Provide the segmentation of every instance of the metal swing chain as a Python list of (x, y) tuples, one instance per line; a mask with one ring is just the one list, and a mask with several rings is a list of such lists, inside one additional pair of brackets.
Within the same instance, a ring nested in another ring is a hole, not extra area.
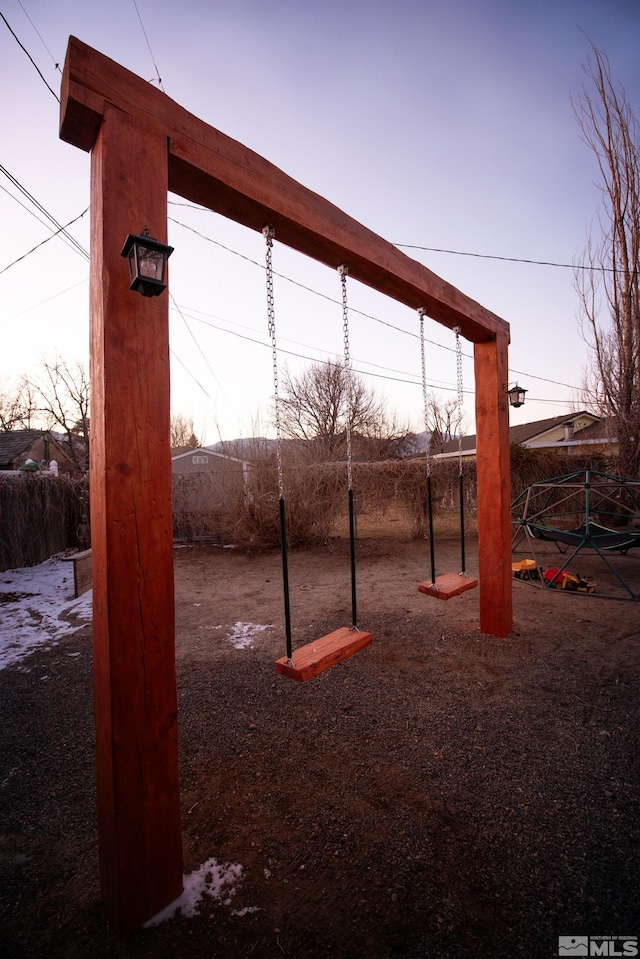
[(465, 538), (465, 520), (462, 453), (462, 426), (463, 404), (463, 386), (461, 332), (460, 326), (454, 328), (456, 343), (457, 386), (458, 434), (459, 494), (461, 553), (461, 576), (466, 577)]
[(272, 250), (275, 228), (271, 225), (266, 225), (262, 231), (266, 241), (266, 277), (267, 299), (268, 327), (272, 348), (272, 363), (274, 387), (276, 439), (276, 451), (279, 497), (282, 501), (284, 497), (284, 487), (281, 442), (279, 383), (275, 323), (275, 315), (273, 285)]
[(456, 340), (457, 390), (458, 431), (458, 445), (459, 475), (462, 475), (462, 431), (463, 399), (462, 351), (460, 334), (462, 329), (459, 326), (454, 328)]
[(423, 308), (418, 308), (420, 323), (421, 368), (425, 431), (426, 451), (426, 461), (427, 475), (426, 479), (428, 530), (431, 577), (431, 583), (434, 589), (437, 589), (436, 582), (434, 535), (431, 476), (431, 436), (429, 436), (427, 380), (426, 373), (426, 358), (424, 328), (424, 321), (427, 311)]
[(266, 225), (262, 231), (266, 241), (266, 272), (268, 327), (272, 346), (272, 360), (274, 385), (276, 439), (276, 452), (279, 494), (279, 506), (282, 564), (284, 604), (286, 653), (289, 665), (295, 666), (292, 657), (292, 637), (287, 547), (286, 520), (281, 442), (280, 409), (278, 374), (273, 286), (272, 249), (275, 230), (272, 225)]
[(428, 414), (428, 400), (426, 370), (425, 337), (424, 339), (424, 320), (426, 313), (425, 308), (419, 308), (418, 312), (420, 323), (421, 372), (422, 378), (422, 386), (424, 417), (425, 437), (427, 442), (426, 453), (427, 476), (431, 475), (430, 440), (427, 439), (429, 431)]
[(351, 370), (348, 314), (347, 291), (347, 284), (348, 266), (343, 264), (337, 268), (341, 279), (343, 319), (344, 365), (347, 378), (348, 402), (346, 429), (348, 486), (349, 491), (353, 489), (352, 460), (351, 419), (353, 404)]
[(343, 314), (343, 333), (345, 374), (347, 378), (347, 400), (348, 404), (346, 429), (347, 451), (349, 526), (351, 585), (352, 615), (352, 629), (358, 632), (357, 617), (357, 601), (355, 533), (355, 518), (352, 464), (351, 418), (353, 411), (353, 384), (351, 374), (347, 295), (347, 284), (348, 266), (343, 264), (337, 268), (341, 279)]

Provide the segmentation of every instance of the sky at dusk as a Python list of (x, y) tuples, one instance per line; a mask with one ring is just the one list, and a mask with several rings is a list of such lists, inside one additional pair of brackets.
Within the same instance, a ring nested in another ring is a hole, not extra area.
[[(542, 0), (529, 4), (504, 0), (270, 0), (186, 0), (174, 4), (144, 0), (5, 0), (1, 10), (17, 39), (0, 20), (1, 125), (0, 220), (0, 392), (56, 355), (88, 364), (88, 259), (57, 236), (25, 255), (52, 234), (43, 210), (69, 229), (85, 252), (89, 246), (89, 156), (58, 138), (60, 75), (70, 34), (162, 89), (186, 109), (261, 155), (510, 323), (510, 378), (528, 389), (526, 406), (511, 413), (512, 424), (561, 415), (576, 401), (588, 352), (580, 335), (572, 268), (513, 261), (579, 262), (589, 229), (597, 226), (600, 197), (595, 159), (581, 139), (573, 105), (584, 81), (591, 40), (608, 54), (614, 80), (623, 86), (636, 113), (640, 106), (640, 4), (635, 0)], [(172, 411), (193, 418), (196, 432), (205, 443), (258, 433), (271, 434), (272, 373), (267, 330), (263, 236), (169, 195), (169, 242), (176, 248), (170, 262)], [(410, 428), (422, 429), (418, 319), (411, 310), (353, 281), (349, 283), (352, 364), (387, 403), (387, 410)], [(273, 252), (279, 363), (297, 374), (311, 361), (341, 356), (342, 315), (338, 274), (277, 243)], [(456, 395), (454, 334), (430, 320), (427, 325), (427, 377), (442, 401)], [(467, 432), (474, 432), (472, 346), (465, 341), (463, 365)], [(39, 203), (38, 212), (20, 186)]]

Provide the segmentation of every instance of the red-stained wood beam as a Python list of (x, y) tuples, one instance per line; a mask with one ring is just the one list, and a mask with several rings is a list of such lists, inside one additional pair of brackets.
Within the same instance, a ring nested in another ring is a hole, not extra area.
[(499, 637), (507, 637), (512, 629), (511, 508), (508, 384), (508, 346), (506, 337), (497, 337), (494, 341), (474, 345), (476, 400), (478, 562), (480, 573), (480, 631)]
[(431, 317), (449, 328), (459, 326), (466, 339), (478, 343), (499, 334), (509, 336), (507, 323), (315, 193), (302, 186), (264, 158), (200, 120), (151, 85), (72, 36), (69, 42), (62, 87), (61, 138), (87, 151), (91, 150), (102, 121), (105, 101), (153, 126), (169, 139), (169, 190), (260, 232), (267, 223), (274, 224), (277, 240), (331, 267), (348, 264), (350, 276), (414, 309), (423, 307)]
[(128, 264), (120, 254), (127, 233), (140, 233), (144, 227), (166, 243), (167, 153), (165, 137), (107, 103), (92, 154), (91, 185), (91, 420), (90, 475), (93, 579), (94, 700), (95, 705), (99, 855), (103, 901), (111, 925), (123, 938), (176, 898), (182, 891), (182, 859), (178, 772), (177, 702), (175, 663), (169, 387), (168, 296), (147, 299), (129, 291)]

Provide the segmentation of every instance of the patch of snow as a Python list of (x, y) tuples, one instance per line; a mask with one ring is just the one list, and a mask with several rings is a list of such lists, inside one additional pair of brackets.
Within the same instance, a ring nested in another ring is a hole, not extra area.
[(236, 891), (236, 885), (241, 879), (243, 868), (240, 864), (219, 865), (215, 858), (211, 857), (196, 870), (184, 878), (184, 887), (181, 896), (175, 900), (144, 924), (145, 928), (154, 927), (169, 919), (174, 918), (179, 912), (185, 919), (199, 915), (199, 904), (205, 895), (229, 906)]
[(237, 649), (241, 650), (252, 646), (257, 634), (271, 628), (271, 625), (259, 625), (248, 623), (237, 622), (225, 638)]
[[(77, 598), (74, 597), (73, 572), (72, 564), (53, 556), (37, 566), (4, 571), (0, 575), (0, 669), (19, 662), (40, 646), (55, 644), (64, 636), (74, 632), (92, 620), (92, 589)], [(72, 624), (64, 620), (62, 616), (73, 612), (76, 621)]]
[(254, 913), (260, 911), (260, 907), (252, 906), (254, 907), (244, 907), (238, 910), (232, 910), (231, 913), (233, 916), (243, 917), (248, 914)]

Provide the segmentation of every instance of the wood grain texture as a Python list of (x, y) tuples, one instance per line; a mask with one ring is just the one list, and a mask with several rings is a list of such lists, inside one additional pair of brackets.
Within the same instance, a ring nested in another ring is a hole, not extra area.
[(511, 633), (513, 622), (511, 560), (511, 502), (508, 385), (508, 348), (506, 338), (500, 337), (494, 341), (475, 345), (474, 354), (476, 394), (478, 559), (480, 574), (480, 631), (499, 637), (506, 637)]
[(182, 861), (178, 779), (177, 703), (175, 664), (169, 403), (168, 297), (147, 299), (129, 291), (128, 264), (120, 254), (125, 237), (147, 226), (160, 240), (166, 236), (167, 157), (166, 140), (115, 108), (108, 106), (92, 155), (91, 355), (91, 500), (94, 601), (94, 686), (96, 727), (98, 828), (102, 895), (111, 925), (124, 937), (181, 894)]
[(373, 639), (370, 633), (347, 627), (343, 627), (294, 651), (292, 662), (285, 656), (276, 661), (276, 671), (281, 674), (297, 681), (304, 682), (348, 658), (371, 644)]
[(429, 580), (422, 582), (418, 585), (418, 591), (426, 595), (443, 600), (448, 600), (478, 586), (478, 580), (460, 573), (450, 572), (436, 577), (435, 582)]

